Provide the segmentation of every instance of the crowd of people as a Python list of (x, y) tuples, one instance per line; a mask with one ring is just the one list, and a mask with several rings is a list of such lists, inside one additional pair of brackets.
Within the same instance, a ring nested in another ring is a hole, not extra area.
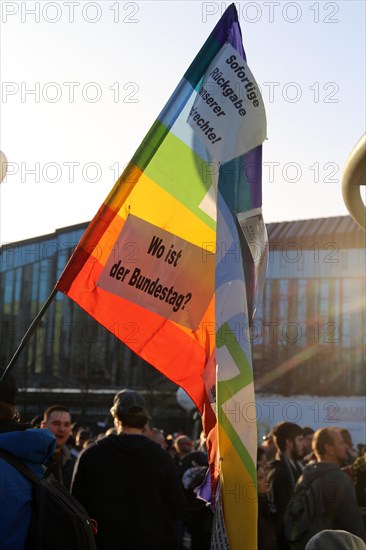
[[(325, 427), (315, 431), (308, 427), (303, 427), (291, 422), (280, 422), (257, 450), (257, 471), (259, 499), (259, 549), (264, 550), (293, 550), (314, 548), (308, 545), (312, 535), (329, 530), (350, 533), (354, 540), (360, 539), (360, 548), (365, 548), (365, 516), (366, 479), (358, 474), (362, 469), (355, 466), (362, 461), (366, 468), (365, 448), (360, 449), (362, 456), (358, 457), (358, 453), (353, 447), (349, 430), (332, 427)], [(312, 502), (309, 496), (305, 496), (308, 488), (313, 490), (313, 510), (303, 512), (296, 509), (303, 498), (308, 504)], [(318, 549), (349, 548), (358, 548), (358, 546), (342, 546), (342, 542), (334, 543), (321, 541)], [(296, 521), (302, 521), (303, 537), (293, 532), (296, 525)]]
[[(0, 547), (4, 550), (26, 550), (28, 533), (32, 512), (32, 484), (5, 458), (8, 452), (23, 460), (38, 476), (51, 475), (79, 501), (95, 524), (95, 539), (98, 550), (117, 548), (129, 550), (210, 550), (213, 513), (210, 505), (197, 497), (197, 491), (205, 479), (209, 467), (204, 433), (196, 443), (186, 434), (171, 434), (167, 436), (153, 424), (142, 396), (136, 391), (126, 389), (116, 393), (111, 410), (114, 427), (95, 437), (87, 427), (74, 423), (68, 408), (62, 405), (52, 405), (29, 425), (21, 422), (17, 410), (17, 388), (15, 378), (10, 374), (0, 388)], [(323, 428), (317, 431), (289, 422), (280, 422), (264, 440), (257, 453), (258, 523), (258, 550), (365, 548), (365, 526), (361, 511), (366, 499), (365, 458), (353, 449), (350, 435), (345, 429)], [(307, 487), (314, 479), (323, 479), (323, 508), (304, 541), (294, 547), (291, 535), (289, 510), (294, 496), (303, 485)], [(246, 550), (244, 537), (241, 550)]]

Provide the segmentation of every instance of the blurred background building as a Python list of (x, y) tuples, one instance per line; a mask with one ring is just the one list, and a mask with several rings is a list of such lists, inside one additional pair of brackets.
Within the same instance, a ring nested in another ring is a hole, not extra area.
[[(262, 394), (288, 396), (314, 395), (323, 396), (361, 396), (365, 386), (365, 235), (349, 216), (267, 224), (269, 246), (269, 267), (263, 297), (250, 332), (252, 344), (256, 392)], [(177, 405), (176, 394), (177, 387), (135, 354), (115, 336), (119, 329), (130, 341), (137, 337), (138, 328), (132, 324), (104, 329), (68, 298), (59, 292), (18, 360), (15, 371), (20, 386), (23, 416), (29, 419), (43, 411), (50, 403), (61, 402), (67, 404), (78, 419), (92, 423), (109, 418), (108, 412), (114, 392), (123, 387), (132, 387), (144, 392), (150, 411), (158, 417), (158, 425), (167, 429), (172, 422), (186, 430), (187, 414)], [(29, 325), (44, 304), (88, 224), (84, 224), (57, 230), (52, 234), (6, 245), (1, 248), (1, 366), (6, 366)]]

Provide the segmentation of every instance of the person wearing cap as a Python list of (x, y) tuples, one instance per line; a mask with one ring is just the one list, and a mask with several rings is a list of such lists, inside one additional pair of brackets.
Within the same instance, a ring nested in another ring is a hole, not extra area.
[(143, 429), (150, 417), (146, 411), (143, 397), (135, 391), (125, 389), (116, 394), (111, 411), (117, 432), (96, 442), (96, 444), (82, 451), (77, 460), (71, 489), (73, 494), (97, 522), (98, 528), (96, 539), (98, 550), (110, 550), (114, 548), (125, 548), (129, 550), (174, 550), (176, 546), (175, 540), (174, 521), (183, 518), (186, 508), (185, 498), (173, 463), (169, 455), (158, 445), (143, 434)]
[[(54, 451), (55, 447), (55, 438), (49, 430), (29, 429), (29, 424), (22, 424), (17, 421), (18, 417), (16, 404), (18, 390), (16, 380), (10, 372), (0, 384), (0, 528), (0, 550), (25, 550), (27, 537), (31, 519), (33, 491), (33, 483), (27, 479), (1, 455), (2, 450), (22, 460), (35, 473), (41, 478), (43, 475), (42, 464), (46, 463)], [(0, 379), (5, 371), (0, 368)]]

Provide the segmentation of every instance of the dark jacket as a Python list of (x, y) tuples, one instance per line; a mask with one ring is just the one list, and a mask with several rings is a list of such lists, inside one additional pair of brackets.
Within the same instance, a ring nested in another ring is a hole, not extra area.
[(55, 452), (47, 464), (48, 469), (59, 483), (65, 487), (66, 489), (70, 490), (73, 474), (74, 469), (76, 461), (76, 457), (72, 455), (70, 451), (65, 444), (60, 450)]
[(295, 465), (295, 469), (282, 453), (277, 453), (276, 458), (270, 465), (270, 470), (268, 475), (268, 479), (270, 484), (271, 499), (276, 509), (274, 516), (274, 522), (276, 533), (281, 550), (287, 550), (288, 546), (284, 531), (284, 517), (287, 505), (293, 495), (296, 482), (302, 471), (300, 465)]
[(210, 506), (207, 506), (203, 500), (197, 498), (195, 490), (198, 487), (204, 482), (208, 467), (208, 459), (206, 454), (199, 451), (193, 451), (185, 456), (180, 463), (178, 469), (178, 473), (184, 488), (184, 493), (186, 498), (188, 510), (185, 520), (185, 524), (191, 536), (191, 550), (210, 550), (211, 546), (211, 535), (213, 520), (213, 514)]
[(274, 507), (266, 494), (258, 495), (258, 550), (279, 550), (277, 539), (274, 527), (273, 519), (275, 511)]
[(96, 519), (98, 526), (98, 533), (96, 539), (98, 550), (174, 550), (175, 544), (174, 519), (182, 518), (185, 512), (185, 501), (175, 467), (170, 457), (159, 445), (142, 435), (111, 435), (101, 440), (81, 453), (76, 464), (72, 486), (72, 492), (87, 510), (91, 518)]
[[(33, 488), (33, 484), (27, 479), (15, 468), (4, 459), (0, 457), (0, 550), (24, 550), (31, 518)], [(53, 435), (49, 430), (29, 429), (22, 431), (19, 424), (14, 425), (1, 423), (0, 428), (0, 449), (8, 452), (23, 460), (32, 471), (41, 477), (43, 473), (42, 464), (47, 461), (54, 450), (56, 441)], [(16, 431), (5, 431), (14, 429)]]
[(324, 476), (322, 485), (325, 504), (332, 522), (332, 529), (348, 531), (366, 541), (366, 534), (362, 518), (357, 504), (354, 487), (350, 477), (335, 464), (324, 462), (320, 462), (306, 467), (303, 472), (303, 476), (299, 481), (300, 484), (303, 480), (307, 485), (321, 475)]

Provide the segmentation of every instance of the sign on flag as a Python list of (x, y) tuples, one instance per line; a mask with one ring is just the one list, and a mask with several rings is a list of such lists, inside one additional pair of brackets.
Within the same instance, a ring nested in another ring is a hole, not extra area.
[(266, 235), (261, 213), (261, 144), (266, 136), (265, 112), (259, 89), (246, 62), (235, 4), (227, 9), (187, 71), (170, 99), (90, 224), (59, 280), (56, 286), (139, 355), (186, 391), (201, 412), (208, 443), (212, 488), (217, 500), (213, 548), (219, 548), (256, 548), (256, 498), (247, 498), (245, 491), (256, 489), (256, 419), (247, 420), (242, 408), (254, 402), (254, 396), (249, 327), (266, 269)]
[(266, 119), (264, 107), (256, 82), (246, 62), (230, 43), (226, 43), (220, 50), (208, 68), (189, 115), (188, 122), (206, 146), (213, 158), (221, 163), (224, 163), (247, 152), (263, 142), (266, 137)]

